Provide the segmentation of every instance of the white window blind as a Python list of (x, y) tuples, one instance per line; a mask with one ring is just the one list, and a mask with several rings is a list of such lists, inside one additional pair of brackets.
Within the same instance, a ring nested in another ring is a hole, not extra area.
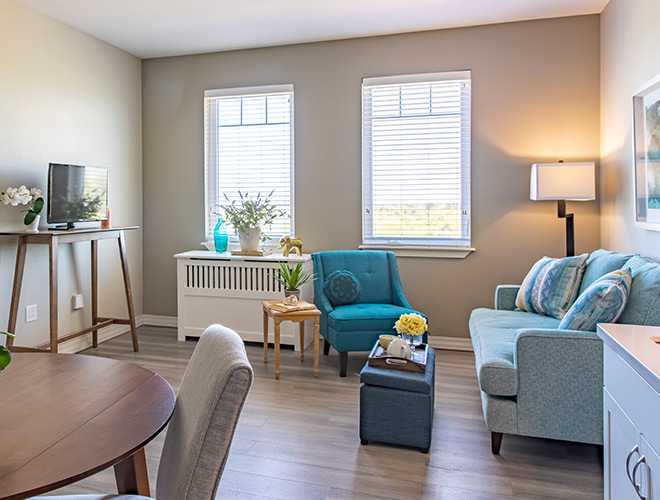
[(362, 88), (363, 118), (363, 244), (438, 246), (470, 247), (470, 121), (471, 79), (469, 71), (376, 78), (364, 78)]
[[(205, 91), (205, 180), (206, 202), (206, 238), (211, 240), (218, 216), (213, 213), (221, 205), (229, 204), (225, 196), (230, 200), (240, 200), (239, 192), (252, 198), (259, 194), (264, 198), (272, 192), (269, 200), (286, 214), (277, 219), (271, 227), (261, 228), (274, 240), (293, 233), (293, 84), (276, 86), (213, 90)], [(234, 229), (228, 224), (231, 235)]]

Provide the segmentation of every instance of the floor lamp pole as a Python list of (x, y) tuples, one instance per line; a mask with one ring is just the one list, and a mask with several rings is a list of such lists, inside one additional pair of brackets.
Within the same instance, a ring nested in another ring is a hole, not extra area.
[(558, 218), (566, 218), (566, 253), (567, 257), (573, 256), (575, 255), (574, 236), (574, 213), (566, 214), (566, 200), (558, 200)]

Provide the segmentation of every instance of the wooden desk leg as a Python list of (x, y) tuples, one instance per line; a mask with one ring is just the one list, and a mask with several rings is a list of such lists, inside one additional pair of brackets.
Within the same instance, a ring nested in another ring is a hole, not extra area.
[(54, 235), (49, 241), (49, 295), (50, 317), (50, 352), (58, 353), (58, 238)]
[(128, 312), (134, 352), (138, 352), (139, 350), (137, 335), (135, 318), (128, 266), (123, 231), (120, 231), (118, 238), (119, 251), (123, 275), (125, 288)]
[(304, 360), (304, 322), (300, 320), (299, 325), (300, 346), (300, 357), (302, 363)]
[(275, 361), (275, 378), (279, 379), (280, 372), (279, 367), (280, 369), (280, 323), (277, 318), (273, 318), (274, 320), (274, 339)]
[[(92, 325), (96, 325), (98, 322), (98, 240), (92, 240), (91, 243), (91, 306), (92, 321)], [(93, 348), (98, 348), (98, 329), (92, 330), (92, 336)]]
[(319, 374), (319, 340), (320, 334), (319, 321), (319, 317), (315, 316), (313, 322), (314, 332), (313, 330), (314, 352), (314, 377), (318, 378)]
[(146, 496), (150, 496), (147, 468), (144, 448), (140, 448), (135, 454), (116, 464), (114, 468), (117, 489), (119, 494), (134, 494)]
[[(13, 286), (8, 324), (7, 331), (16, 334), (16, 328), (19, 304), (25, 265), (26, 247), (25, 236), (19, 236)], [(7, 347), (9, 350), (13, 346), (14, 340), (12, 337), (7, 337)]]
[(268, 363), (268, 315), (266, 311), (264, 309), (263, 316), (263, 332), (264, 354), (264, 363)]

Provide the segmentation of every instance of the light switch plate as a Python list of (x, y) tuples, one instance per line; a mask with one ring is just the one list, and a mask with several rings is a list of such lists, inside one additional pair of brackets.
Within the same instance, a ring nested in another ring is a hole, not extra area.
[(32, 304), (25, 307), (26, 320), (25, 318), (26, 323), (32, 322), (37, 320), (37, 306), (36, 304)]

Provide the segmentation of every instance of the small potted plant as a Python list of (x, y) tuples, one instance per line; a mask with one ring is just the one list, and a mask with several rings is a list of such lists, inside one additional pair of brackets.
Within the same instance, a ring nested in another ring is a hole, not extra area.
[[(0, 372), (6, 368), (9, 364), (11, 360), (11, 354), (9, 350), (4, 346), (0, 346)], [(0, 332), (0, 333), (11, 337), (15, 337), (15, 335), (7, 332)]]
[(44, 205), (44, 200), (40, 189), (33, 187), (28, 189), (24, 184), (17, 188), (8, 187), (5, 192), (0, 193), (0, 200), (3, 204), (15, 206), (22, 205), (27, 205), (28, 207), (23, 221), (26, 227), (26, 232), (34, 233), (38, 232), (38, 226), (40, 218), (40, 214)]
[(300, 298), (300, 288), (311, 279), (313, 278), (313, 273), (303, 270), (303, 263), (299, 262), (295, 268), (291, 268), (283, 262), (279, 262), (280, 268), (276, 270), (275, 279), (285, 287), (285, 297), (293, 295), (299, 300)]
[(257, 250), (260, 242), (264, 242), (271, 239), (262, 232), (261, 228), (265, 226), (270, 226), (276, 218), (285, 215), (282, 211), (277, 209), (270, 201), (273, 191), (263, 199), (259, 192), (255, 198), (250, 197), (248, 193), (243, 194), (239, 191), (240, 200), (234, 200), (230, 201), (226, 194), (224, 195), (229, 204), (220, 206), (224, 216), (225, 220), (231, 224), (236, 234), (238, 235), (242, 251), (253, 251)]

